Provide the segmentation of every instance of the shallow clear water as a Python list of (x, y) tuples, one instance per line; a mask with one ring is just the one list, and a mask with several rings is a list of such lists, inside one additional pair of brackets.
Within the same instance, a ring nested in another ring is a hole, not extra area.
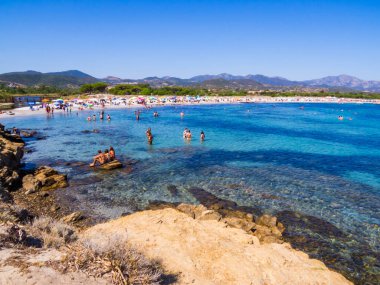
[[(57, 111), (53, 117), (36, 116), (2, 119), (3, 125), (34, 129), (47, 138), (42, 140), (30, 140), (28, 146), (34, 151), (24, 157), (28, 166), (50, 163), (68, 174), (73, 186), (63, 192), (83, 208), (103, 217), (114, 217), (146, 207), (149, 201), (156, 200), (175, 202), (198, 202), (187, 189), (197, 186), (221, 198), (234, 201), (241, 205), (257, 207), (262, 211), (281, 215), (284, 211), (295, 211), (327, 221), (345, 234), (343, 239), (314, 232), (309, 236), (321, 242), (328, 240), (327, 250), (340, 255), (340, 262), (348, 267), (346, 274), (357, 280), (368, 278), (368, 285), (379, 277), (378, 260), (380, 248), (380, 105), (338, 104), (302, 104), (306, 108), (300, 109), (300, 104), (240, 104), (234, 105), (190, 106), (157, 108), (160, 118), (153, 118), (153, 110), (143, 111), (140, 122), (135, 120), (133, 110), (106, 110), (112, 117), (112, 121), (87, 122), (86, 118), (91, 112), (64, 114)], [(127, 164), (133, 160), (127, 168), (109, 173), (91, 171), (85, 166), (71, 166), (64, 162), (80, 161), (88, 163), (97, 150), (110, 146), (114, 147), (118, 157)], [(193, 139), (190, 143), (183, 140), (182, 132), (186, 126), (193, 132)], [(145, 130), (152, 127), (154, 142), (151, 147), (146, 143)], [(289, 235), (295, 235), (305, 229), (289, 224)], [(206, 142), (200, 142), (199, 136), (201, 130), (205, 130)], [(99, 133), (83, 133), (83, 131), (97, 129)], [(176, 191), (170, 191), (167, 185), (176, 185)], [(346, 117), (342, 122), (336, 118), (340, 115)], [(182, 110), (186, 113), (182, 120), (179, 115)], [(355, 259), (357, 255), (361, 256), (360, 263)], [(367, 262), (363, 256), (372, 257)]]

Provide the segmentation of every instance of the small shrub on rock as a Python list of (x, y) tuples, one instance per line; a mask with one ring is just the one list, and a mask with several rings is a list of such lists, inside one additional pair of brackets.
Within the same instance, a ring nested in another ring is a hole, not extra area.
[(70, 226), (66, 224), (61, 221), (54, 220), (49, 217), (40, 217), (35, 219), (31, 227), (31, 232), (36, 236), (40, 237), (43, 241), (44, 247), (51, 247), (58, 248), (64, 245), (74, 241), (77, 239), (74, 229)]
[(163, 274), (158, 262), (152, 261), (143, 256), (139, 251), (131, 247), (125, 240), (114, 238), (101, 245), (97, 243), (87, 240), (78, 241), (74, 245), (70, 246), (67, 257), (59, 266), (62, 272), (73, 271), (81, 271), (91, 276), (109, 279), (113, 284), (150, 285), (160, 284)]

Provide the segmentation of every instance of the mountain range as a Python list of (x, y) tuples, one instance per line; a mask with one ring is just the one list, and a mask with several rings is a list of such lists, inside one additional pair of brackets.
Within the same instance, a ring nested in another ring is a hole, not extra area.
[(122, 79), (117, 77), (111, 76), (104, 78), (96, 78), (90, 75), (77, 70), (71, 70), (59, 72), (55, 72), (43, 73), (29, 70), (24, 72), (13, 72), (0, 74), (0, 81), (18, 84), (27, 86), (44, 85), (49, 85), (59, 87), (77, 87), (86, 83), (92, 83), (101, 81), (111, 84), (130, 83), (128, 84), (139, 83), (147, 83), (154, 87), (171, 86), (197, 86), (207, 88), (261, 89), (280, 88), (292, 88), (296, 87), (305, 88), (324, 88), (340, 90), (352, 90), (374, 92), (380, 92), (380, 81), (376, 81), (372, 80), (368, 81), (347, 75), (329, 76), (318, 79), (299, 81), (294, 81), (281, 77), (271, 77), (259, 74), (253, 75), (232, 75), (227, 73), (223, 73), (216, 75), (199, 75), (186, 79), (175, 77), (148, 77), (141, 79)]
[(60, 87), (66, 88), (69, 87), (77, 87), (83, 84), (88, 83), (94, 83), (100, 81), (100, 80), (87, 74), (77, 70), (71, 70), (60, 72), (55, 72), (43, 73), (31, 70), (23, 72), (13, 72), (0, 74), (0, 81), (14, 83), (27, 86), (44, 85)]

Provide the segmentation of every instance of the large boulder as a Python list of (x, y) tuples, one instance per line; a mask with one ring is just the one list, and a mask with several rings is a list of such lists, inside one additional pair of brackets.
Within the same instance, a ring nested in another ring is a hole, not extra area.
[(63, 188), (68, 186), (67, 177), (67, 175), (61, 174), (60, 174), (55, 170), (50, 167), (44, 166), (42, 167), (41, 167), (36, 170), (34, 178), (38, 181), (40, 182), (41, 186), (40, 190), (44, 191), (53, 190), (59, 188)]
[(21, 138), (17, 136), (13, 136), (3, 131), (0, 131), (0, 182), (2, 186), (11, 189), (16, 189), (20, 181), (19, 170), (21, 159), (24, 153), (24, 143)]
[(124, 167), (123, 166), (121, 162), (117, 160), (113, 160), (113, 161), (100, 165), (99, 168), (105, 170), (111, 170), (116, 169)]

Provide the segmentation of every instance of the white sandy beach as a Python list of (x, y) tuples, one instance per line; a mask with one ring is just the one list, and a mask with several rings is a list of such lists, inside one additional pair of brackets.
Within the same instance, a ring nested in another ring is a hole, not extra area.
[[(123, 109), (140, 108), (142, 109), (168, 106), (203, 105), (226, 104), (259, 103), (265, 104), (274, 103), (297, 103), (301, 104), (306, 103), (325, 103), (348, 104), (380, 104), (380, 99), (359, 99), (347, 98), (325, 97), (278, 97), (256, 96), (234, 97), (236, 96), (222, 97), (203, 97), (196, 101), (191, 101), (184, 96), (176, 96), (176, 102), (168, 102), (168, 98), (173, 97), (157, 97), (157, 101), (151, 103), (148, 96), (140, 96), (137, 98), (144, 98), (145, 104), (140, 104), (133, 100), (131, 100), (131, 96), (117, 96), (106, 94), (99, 94), (97, 95), (93, 95), (89, 98), (79, 100), (84, 104), (91, 104), (90, 107), (85, 107), (81, 110), (80, 109), (77, 104), (73, 104), (73, 100), (66, 101), (72, 106), (72, 112), (88, 110), (115, 109)], [(47, 113), (44, 109), (35, 107), (33, 111), (28, 107), (20, 107), (1, 113), (0, 118), (6, 118), (16, 116), (42, 115)], [(129, 102), (121, 104), (120, 102), (116, 104), (114, 100), (119, 100), (124, 99)], [(98, 103), (101, 99), (105, 99), (106, 103), (103, 106)], [(57, 110), (57, 112), (62, 112), (61, 110)]]

